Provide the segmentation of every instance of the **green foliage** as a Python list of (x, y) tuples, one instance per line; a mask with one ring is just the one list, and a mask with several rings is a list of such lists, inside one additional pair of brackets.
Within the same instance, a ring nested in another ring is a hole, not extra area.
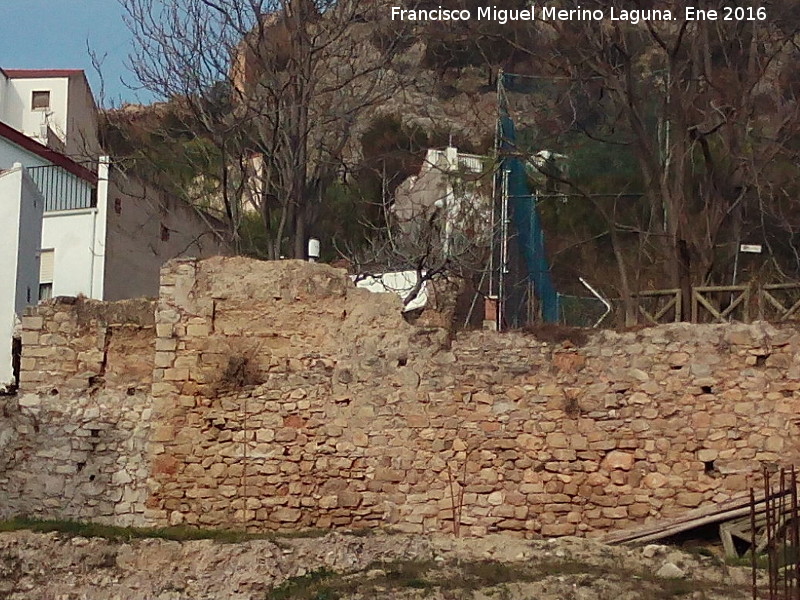
[(335, 243), (343, 248), (348, 247), (356, 250), (364, 245), (379, 223), (380, 191), (375, 189), (376, 182), (365, 177), (366, 181), (354, 181), (348, 184), (337, 180), (327, 188), (315, 228), (324, 242), (321, 248), (321, 259), (326, 262), (339, 258), (333, 245)]
[(233, 543), (256, 539), (265, 539), (272, 537), (264, 534), (252, 534), (239, 531), (223, 530), (210, 530), (185, 527), (151, 528), (122, 527), (67, 520), (42, 520), (20, 517), (0, 522), (0, 532), (9, 531), (26, 530), (45, 533), (56, 532), (71, 536), (95, 537), (118, 541), (129, 541), (135, 539), (149, 539), (154, 538), (178, 541), (184, 541), (208, 539), (224, 543)]
[(336, 590), (328, 585), (329, 581), (337, 576), (335, 572), (325, 568), (321, 568), (305, 575), (288, 579), (280, 585), (267, 592), (266, 600), (337, 600), (341, 597)]
[(273, 541), (284, 539), (321, 537), (327, 534), (327, 530), (311, 529), (282, 533), (250, 533), (233, 530), (217, 530), (180, 526), (160, 528), (121, 527), (95, 523), (67, 520), (45, 520), (22, 517), (18, 517), (0, 522), (0, 532), (24, 530), (44, 533), (55, 532), (70, 536), (95, 537), (118, 541), (128, 541), (136, 539), (163, 539), (177, 541), (186, 541), (207, 539), (222, 543), (237, 543), (252, 540), (267, 539)]
[(242, 241), (242, 253), (247, 256), (262, 259), (268, 259), (269, 257), (266, 251), (268, 246), (269, 238), (264, 223), (260, 214), (252, 212), (248, 212), (243, 215), (239, 233)]
[(193, 119), (188, 111), (176, 101), (137, 109), (124, 109), (102, 113), (100, 121), (101, 138), (106, 148), (123, 168), (158, 185), (172, 194), (187, 199), (206, 199), (216, 193), (223, 164), (223, 156), (218, 146), (208, 137), (197, 134), (203, 129)]

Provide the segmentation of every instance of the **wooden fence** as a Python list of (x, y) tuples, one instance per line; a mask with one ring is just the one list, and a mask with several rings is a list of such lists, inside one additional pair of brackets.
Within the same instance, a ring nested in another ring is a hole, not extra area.
[(779, 322), (794, 320), (800, 320), (800, 283), (772, 284), (751, 283), (744, 285), (720, 286), (700, 286), (692, 288), (690, 306), (685, 307), (680, 289), (675, 288), (671, 289), (644, 291), (633, 295), (638, 323), (650, 325), (688, 320), (694, 323), (723, 323), (731, 321), (739, 321), (748, 323), (754, 320), (765, 320)]

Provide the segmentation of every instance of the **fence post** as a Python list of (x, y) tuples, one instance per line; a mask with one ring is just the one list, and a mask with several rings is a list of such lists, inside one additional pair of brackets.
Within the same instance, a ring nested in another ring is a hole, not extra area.
[(748, 324), (752, 322), (751, 315), (750, 304), (751, 300), (751, 296), (752, 282), (747, 285), (745, 290), (743, 291), (744, 297), (743, 303), (744, 303), (743, 317), (743, 321)]

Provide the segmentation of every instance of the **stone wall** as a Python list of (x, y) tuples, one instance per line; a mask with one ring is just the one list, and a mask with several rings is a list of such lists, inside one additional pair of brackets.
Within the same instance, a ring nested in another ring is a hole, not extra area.
[(202, 263), (181, 262), (165, 273), (157, 317), (158, 334), (154, 394), (153, 470), (147, 516), (155, 522), (260, 529), (389, 525), (408, 532), (454, 530), (454, 517), (464, 534), (508, 530), (531, 536), (592, 533), (668, 516), (745, 491), (762, 463), (797, 459), (795, 414), (800, 406), (800, 334), (791, 328), (776, 329), (766, 324), (721, 326), (674, 325), (627, 333), (601, 332), (584, 345), (542, 343), (525, 334), (462, 333), (449, 349), (440, 330), (417, 330), (400, 319), (394, 297), (369, 296), (349, 286), (340, 272), (288, 262), (272, 265), (227, 259)]
[(29, 392), (56, 393), (69, 390), (77, 393), (87, 389), (132, 387), (148, 392), (151, 381), (154, 344), (154, 300), (140, 299), (106, 303), (81, 297), (58, 297), (29, 310), (23, 317), (21, 381), (22, 389)]
[[(51, 304), (26, 319), (22, 394), (7, 405), (17, 440), (0, 444), (0, 504), (41, 515), (77, 516), (157, 525), (176, 524), (257, 530), (389, 526), (408, 532), (453, 531), (473, 535), (505, 530), (526, 536), (589, 535), (668, 516), (746, 492), (764, 463), (798, 462), (796, 413), (800, 410), (800, 330), (788, 325), (672, 325), (621, 333), (599, 331), (587, 340), (544, 342), (526, 333), (464, 332), (451, 341), (446, 329), (405, 323), (397, 297), (356, 290), (340, 270), (292, 261), (266, 263), (237, 258), (171, 261), (162, 271), (162, 292), (155, 311), (155, 330), (141, 318), (116, 319), (109, 338), (107, 319), (83, 318), (82, 335), (55, 332), (64, 323), (77, 323), (86, 310)], [(48, 485), (40, 474), (64, 473), (79, 483), (89, 464), (95, 465), (95, 497), (57, 477)], [(44, 355), (53, 344), (75, 351)]]
[(140, 300), (106, 303), (80, 298), (56, 298), (23, 316), (23, 352), (20, 394), (0, 399), (0, 518), (22, 515), (43, 518), (70, 518), (121, 524), (144, 524), (143, 514), (148, 472), (145, 452), (150, 426), (150, 393), (154, 347), (154, 300)]

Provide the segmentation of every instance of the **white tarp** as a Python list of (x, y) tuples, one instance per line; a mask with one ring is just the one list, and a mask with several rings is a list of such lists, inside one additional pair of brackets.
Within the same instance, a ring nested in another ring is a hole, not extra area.
[[(403, 301), (416, 285), (418, 278), (416, 271), (387, 272), (380, 275), (365, 275), (353, 277), (357, 287), (363, 288), (375, 293), (396, 293)], [(427, 282), (424, 282), (421, 289), (415, 298), (403, 308), (403, 313), (425, 307), (428, 301), (427, 290)]]

